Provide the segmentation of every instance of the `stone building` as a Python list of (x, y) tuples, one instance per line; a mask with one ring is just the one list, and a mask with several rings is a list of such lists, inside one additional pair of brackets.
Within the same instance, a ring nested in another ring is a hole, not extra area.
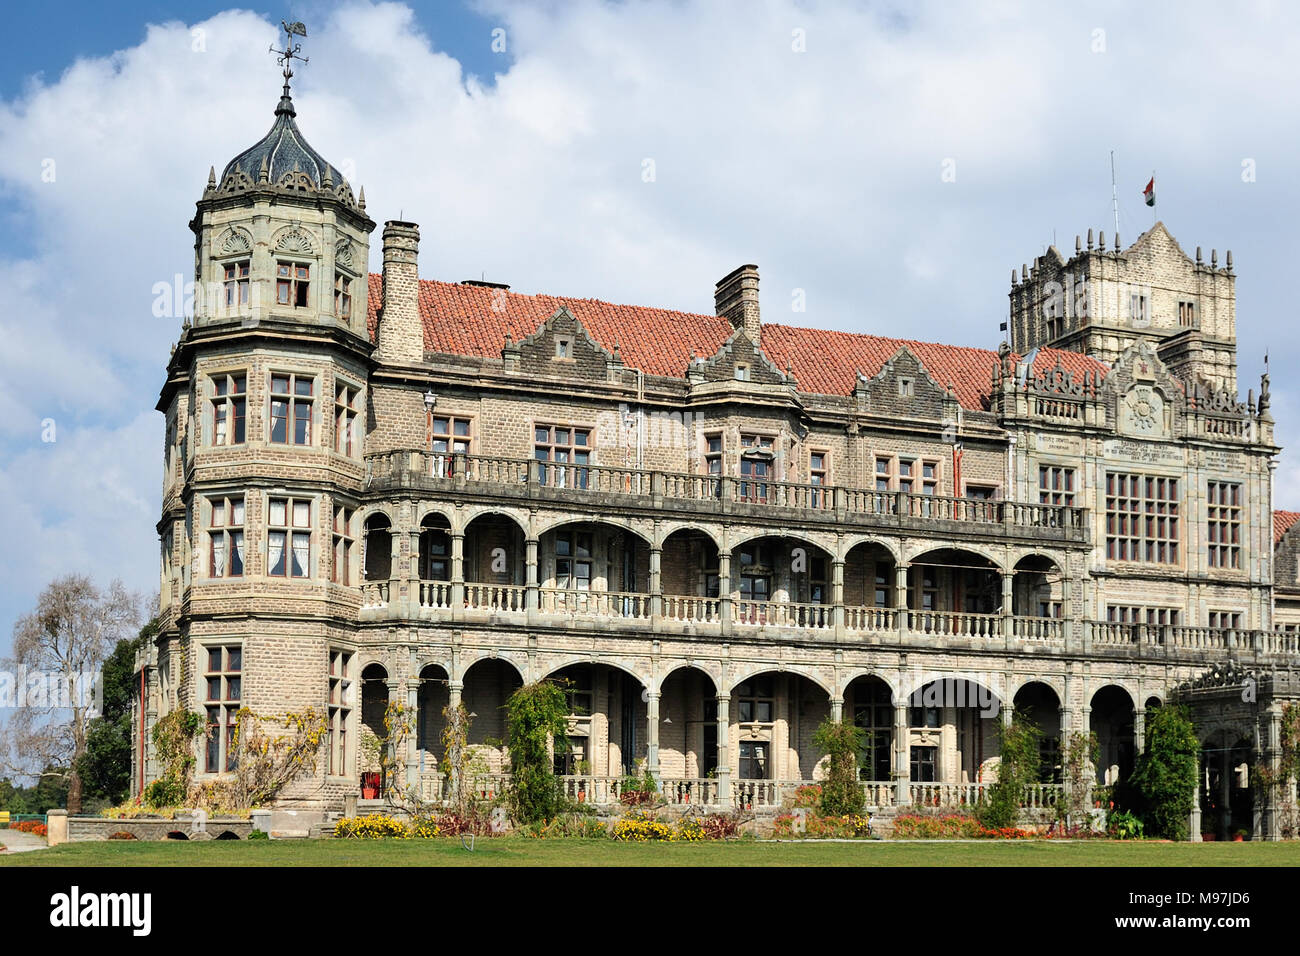
[[(462, 701), (471, 712), (484, 792), (501, 787), (504, 700), (521, 682), (562, 675), (573, 703), (569, 750), (554, 756), (571, 794), (605, 801), (626, 772), (648, 769), (671, 801), (768, 807), (822, 771), (812, 732), (827, 716), (852, 720), (866, 731), (861, 775), (873, 807), (968, 805), (996, 773), (999, 722), (1019, 710), (1042, 727), (1045, 775), (1026, 803), (1049, 806), (1061, 798), (1060, 740), (1087, 729), (1099, 735), (1098, 786), (1123, 778), (1143, 744), (1144, 715), (1182, 685), (1202, 693), (1228, 666), (1270, 676), (1264, 703), (1233, 708), (1206, 739), (1205, 800), (1237, 781), (1222, 771), (1274, 757), (1277, 704), (1295, 686), (1300, 605), (1294, 531), (1272, 512), (1273, 425), (1266, 377), (1244, 403), (1237, 398), (1234, 267), (1187, 257), (1160, 223), (1127, 248), (1083, 245), (1068, 262), (1052, 248), (1012, 280), (1009, 342), (996, 351), (794, 327), (761, 320), (758, 267), (744, 264), (717, 282), (713, 315), (514, 292), (503, 284), (419, 279), (417, 224), (390, 220), (381, 228), (382, 274), (368, 273), (372, 222), (363, 197), (303, 139), (287, 82), (268, 135), (209, 176), (194, 218), (196, 305), (172, 355), (157, 407), (167, 420), (160, 532), (162, 630), (140, 661), (136, 791), (159, 773), (148, 728), (176, 707), (205, 713), (210, 730), (197, 755), (200, 782), (226, 773), (233, 713), (325, 710), (330, 725), (318, 772), (280, 795), (279, 806), (326, 813), (392, 788), (440, 796), (443, 707)], [(396, 779), (378, 779), (375, 744), (389, 700), (419, 714)], [(1253, 815), (1255, 833), (1273, 836), (1267, 816)]]

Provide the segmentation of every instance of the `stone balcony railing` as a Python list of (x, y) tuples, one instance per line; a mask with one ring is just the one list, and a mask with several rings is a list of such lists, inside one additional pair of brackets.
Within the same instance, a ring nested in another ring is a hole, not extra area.
[[(821, 784), (816, 780), (735, 779), (714, 777), (692, 778), (662, 777), (659, 781), (659, 799), (673, 806), (727, 807), (746, 810), (789, 808), (798, 788)], [(949, 784), (900, 781), (862, 781), (861, 785), (868, 808), (896, 807), (908, 804), (918, 808), (972, 809), (985, 800), (988, 783)], [(569, 775), (558, 777), (562, 793), (571, 801), (599, 806), (619, 805), (626, 778), (614, 776)], [(1026, 786), (1019, 805), (1026, 809), (1053, 808), (1062, 802), (1064, 790), (1062, 784), (1040, 784)], [(510, 783), (510, 773), (476, 774), (470, 785), (471, 791), (480, 799), (493, 799), (505, 793)], [(448, 795), (445, 777), (432, 774), (422, 780), (421, 795), (424, 800), (439, 801)]]
[(1089, 539), (1084, 508), (1005, 501), (991, 501), (722, 476), (697, 475), (595, 465), (559, 465), (523, 459), (404, 450), (371, 455), (366, 458), (366, 487), (372, 494), (413, 489), (444, 495), (455, 493), (580, 505), (588, 509), (670, 511), (739, 516), (767, 520), (778, 514), (812, 523), (870, 527), (881, 530), (952, 532), (960, 524), (962, 535), (1056, 541), (1083, 544)]
[[(621, 631), (698, 637), (749, 636), (798, 640), (947, 647), (961, 645), (982, 649), (1010, 648), (1195, 662), (1236, 659), (1293, 658), (1300, 650), (1300, 633), (1291, 632), (1180, 626), (1153, 626), (1030, 616), (771, 601), (762, 602), (703, 596), (597, 591), (441, 581), (406, 582), (395, 580), (363, 583), (360, 615), (363, 621), (411, 620), (572, 629), (600, 628), (616, 620)], [(413, 599), (396, 597), (407, 586)]]

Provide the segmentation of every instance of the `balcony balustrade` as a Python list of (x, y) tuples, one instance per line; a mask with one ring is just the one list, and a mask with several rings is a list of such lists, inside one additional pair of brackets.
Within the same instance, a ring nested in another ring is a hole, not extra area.
[[(659, 780), (659, 800), (673, 806), (726, 807), (743, 810), (788, 808), (797, 790), (803, 787), (819, 785), (822, 781), (808, 780), (730, 779), (725, 787), (714, 777), (677, 778), (664, 777)], [(902, 784), (910, 804), (918, 808), (972, 809), (985, 801), (989, 784), (983, 783), (910, 783)], [(626, 778), (618, 776), (586, 775), (564, 775), (557, 778), (562, 792), (569, 801), (606, 806), (620, 803)], [(1038, 783), (1025, 786), (1020, 802), (1023, 809), (1049, 809), (1058, 806), (1065, 798), (1062, 784)], [(863, 791), (866, 806), (874, 808), (899, 806), (900, 783), (895, 781), (862, 781), (859, 785)], [(493, 799), (505, 793), (510, 785), (510, 773), (476, 774), (469, 784), (472, 794), (482, 799)], [(445, 777), (430, 773), (421, 780), (422, 798), (436, 802), (450, 796)]]
[(400, 488), (425, 488), (443, 493), (453, 490), (489, 495), (598, 504), (604, 498), (609, 507), (643, 507), (733, 514), (779, 512), (844, 524), (915, 528), (930, 523), (954, 522), (997, 534), (1020, 534), (1040, 538), (1048, 531), (1055, 537), (1079, 543), (1086, 541), (1085, 511), (1079, 508), (1016, 502), (979, 500), (897, 492), (870, 491), (830, 485), (807, 484), (729, 476), (697, 475), (598, 465), (565, 465), (495, 456), (434, 454), (417, 449), (373, 454), (366, 459), (368, 487), (373, 491)]
[[(581, 621), (619, 621), (623, 626), (651, 631), (702, 634), (742, 633), (763, 628), (779, 630), (792, 637), (916, 644), (957, 640), (984, 646), (1053, 647), (1100, 654), (1197, 660), (1220, 659), (1230, 654), (1252, 659), (1293, 656), (1300, 652), (1300, 633), (1191, 626), (1163, 626), (1019, 615), (773, 601), (754, 601), (703, 596), (552, 588), (466, 582), (420, 581), (412, 583), (418, 606), (404, 609), (391, 600), (405, 582), (394, 580), (365, 582), (360, 586), (362, 618), (375, 619), (490, 620), (504, 624), (568, 626)], [(462, 590), (459, 605), (454, 598), (457, 587)]]

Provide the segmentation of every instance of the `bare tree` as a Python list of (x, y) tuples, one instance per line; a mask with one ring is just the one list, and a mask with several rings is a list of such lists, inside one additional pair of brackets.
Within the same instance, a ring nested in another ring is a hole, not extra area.
[(86, 749), (87, 723), (94, 714), (86, 675), (98, 675), (102, 664), (120, 639), (132, 637), (140, 625), (140, 599), (116, 580), (102, 593), (87, 576), (72, 574), (54, 580), (40, 594), (35, 609), (15, 622), (12, 656), (3, 662), (19, 701), (3, 732), (0, 760), (6, 770), (14, 774), (55, 773), (68, 781), (68, 811), (81, 812), (82, 786), (75, 765)]

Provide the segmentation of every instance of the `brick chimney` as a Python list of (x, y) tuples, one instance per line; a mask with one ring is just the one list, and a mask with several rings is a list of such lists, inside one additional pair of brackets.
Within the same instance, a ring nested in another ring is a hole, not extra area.
[(417, 224), (401, 221), (387, 221), (383, 230), (382, 294), (378, 330), (377, 356), (382, 362), (417, 363), (422, 361), (424, 351), (423, 326), (418, 311), (418, 258), (419, 230)]
[(727, 318), (734, 328), (741, 329), (756, 346), (760, 344), (761, 327), (758, 290), (759, 280), (758, 267), (752, 264), (741, 266), (717, 282), (715, 289), (715, 311), (717, 315)]

